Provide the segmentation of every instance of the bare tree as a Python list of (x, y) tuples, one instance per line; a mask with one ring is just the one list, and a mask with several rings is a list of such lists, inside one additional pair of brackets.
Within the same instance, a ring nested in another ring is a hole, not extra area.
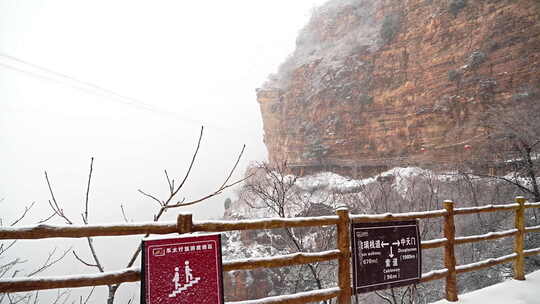
[[(201, 127), (197, 145), (192, 157), (191, 161), (185, 174), (180, 183), (175, 185), (176, 180), (170, 178), (166, 169), (164, 172), (169, 192), (167, 194), (164, 199), (160, 199), (155, 195), (149, 194), (139, 189), (138, 191), (142, 194), (158, 204), (158, 211), (154, 216), (154, 221), (158, 221), (169, 209), (188, 206), (200, 203), (220, 194), (225, 190), (238, 184), (249, 178), (249, 176), (235, 181), (230, 181), (232, 176), (236, 170), (239, 162), (245, 150), (245, 145), (243, 146), (234, 163), (234, 164), (221, 185), (217, 189), (202, 197), (195, 199), (186, 201), (186, 198), (178, 199), (177, 197), (180, 191), (188, 179), (198, 154), (203, 134), (203, 127)], [(127, 267), (131, 267), (140, 253), (141, 248), (139, 246), (134, 253), (127, 266)]]
[[(287, 162), (282, 163), (272, 166), (267, 163), (258, 163), (253, 169), (257, 172), (242, 186), (242, 193), (244, 201), (252, 208), (262, 208), (269, 209), (274, 214), (282, 218), (289, 217), (292, 210), (291, 204), (297, 203), (295, 199), (296, 194), (293, 190), (298, 177), (287, 174)], [(256, 200), (263, 204), (256, 205), (252, 203)]]
[[(510, 186), (505, 188), (505, 192), (513, 195), (523, 195), (536, 202), (540, 201), (540, 119), (538, 115), (540, 110), (539, 93), (528, 90), (524, 93), (515, 94), (511, 105), (493, 107), (486, 111), (482, 124), (488, 134), (485, 146), (480, 156), (488, 160), (489, 166), (497, 168), (498, 172), (491, 172), (487, 174), (475, 174), (489, 181), (504, 183)], [(538, 247), (540, 243), (540, 237), (535, 234), (526, 234), (526, 247)], [(526, 216), (526, 224), (530, 226), (540, 224), (540, 218), (538, 212), (535, 208), (530, 216)], [(533, 256), (526, 259), (527, 265), (526, 269), (531, 270), (540, 268), (540, 258)]]
[[(227, 174), (222, 184), (214, 190), (202, 197), (191, 200), (186, 200), (186, 198), (178, 199), (180, 191), (187, 181), (194, 166), (200, 147), (203, 136), (204, 127), (201, 128), (196, 147), (186, 172), (179, 184), (175, 178), (171, 179), (167, 171), (164, 169), (164, 173), (168, 188), (168, 192), (163, 199), (159, 199), (157, 195), (150, 194), (140, 189), (137, 191), (158, 204), (158, 209), (152, 218), (155, 222), (159, 221), (166, 212), (170, 209), (189, 206), (200, 203), (220, 194), (225, 190), (244, 181), (247, 177), (239, 180), (231, 181), (232, 176), (236, 170), (240, 160), (245, 150), (245, 146), (243, 146), (231, 169)], [(90, 267), (95, 268), (100, 272), (105, 272), (105, 268), (95, 248), (93, 238), (87, 237), (87, 243), (91, 256), (90, 260), (83, 259), (76, 251), (72, 251), (75, 258), (84, 265)], [(65, 214), (60, 204), (56, 199), (50, 179), (45, 170), (45, 177), (49, 190), (51, 198), (49, 204), (54, 214), (62, 218), (68, 224), (74, 224), (75, 221)], [(81, 216), (82, 221), (85, 225), (89, 223), (89, 197), (93, 170), (94, 158), (91, 159), (85, 195), (85, 199)], [(108, 285), (109, 290), (107, 300), (108, 304), (114, 303), (116, 293), (121, 284)], [(132, 267), (140, 254), (141, 249), (140, 244), (132, 254), (127, 264), (127, 267)], [(120, 205), (123, 218), (127, 222), (127, 218), (123, 205)], [(88, 299), (93, 291), (92, 289), (86, 299)]]
[(488, 134), (485, 154), (487, 158), (503, 169), (506, 173), (510, 173), (504, 176), (496, 175), (490, 175), (486, 177), (503, 181), (516, 187), (523, 193), (536, 201), (540, 201), (539, 169), (540, 153), (540, 120), (538, 116), (540, 109), (540, 104), (536, 99), (530, 102), (524, 101), (516, 101), (514, 105), (510, 108), (494, 107), (486, 112), (486, 118), (483, 123)]
[[(17, 240), (11, 241), (0, 241), (0, 278), (14, 278), (18, 276), (23, 276), (30, 277), (38, 274), (52, 267), (63, 259), (71, 249), (60, 252), (55, 248), (48, 252), (47, 256), (43, 262), (39, 264), (36, 268), (29, 271), (24, 271), (19, 268), (30, 261), (20, 257), (8, 258), (8, 253), (17, 245)], [(10, 293), (0, 293), (0, 304), (7, 303), (11, 304), (18, 303), (38, 303), (39, 296), (39, 292)], [(14, 226), (27, 218), (32, 209), (35, 205), (35, 201), (27, 205), (17, 218), (9, 222), (9, 226)], [(70, 291), (66, 290), (57, 294), (53, 300), (55, 304), (61, 301), (67, 301), (70, 297)], [(44, 219), (38, 221), (43, 224), (54, 216), (54, 214)], [(5, 220), (0, 217), (0, 226), (4, 226)], [(2, 198), (0, 204), (6, 200)]]
[[(307, 193), (298, 191), (296, 183), (297, 177), (289, 174), (289, 169), (286, 162), (273, 165), (266, 163), (257, 163), (251, 170), (255, 171), (252, 177), (246, 180), (241, 190), (241, 197), (244, 202), (252, 208), (269, 210), (269, 214), (283, 218), (301, 216), (307, 216), (322, 215), (321, 210), (325, 209), (325, 205), (320, 203), (316, 203), (311, 200), (311, 196)], [(323, 289), (323, 275), (329, 273), (323, 273), (322, 263), (320, 263), (302, 265), (298, 271), (293, 273), (292, 280), (293, 292), (296, 292), (305, 287), (306, 283), (312, 282), (319, 289)], [(304, 252), (316, 249), (320, 250), (328, 248), (330, 244), (322, 241), (318, 248), (312, 248), (306, 243), (305, 238), (309, 233), (314, 233), (308, 228), (301, 228), (295, 229), (287, 228), (283, 228), (284, 236), (289, 250), (296, 252)], [(311, 279), (304, 276), (302, 272), (305, 267), (311, 275)], [(333, 231), (319, 231), (319, 240), (323, 233), (336, 233)], [(333, 238), (327, 236), (324, 240), (328, 240)]]

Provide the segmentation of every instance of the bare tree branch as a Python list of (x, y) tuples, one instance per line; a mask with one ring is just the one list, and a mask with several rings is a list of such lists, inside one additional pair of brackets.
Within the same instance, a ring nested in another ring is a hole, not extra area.
[(163, 207), (166, 209), (187, 206), (192, 205), (208, 199), (214, 196), (221, 194), (223, 190), (224, 190), (248, 179), (250, 176), (244, 178), (236, 181), (230, 184), (227, 184), (231, 177), (235, 171), (242, 156), (245, 150), (245, 145), (244, 145), (238, 156), (234, 165), (228, 174), (225, 180), (221, 186), (214, 192), (199, 199), (188, 202), (178, 202), (172, 205), (165, 204)]
[(92, 175), (94, 158), (92, 157), (91, 156), (91, 161), (88, 179), (86, 194), (85, 199), (85, 210), (83, 218), (84, 223), (88, 223), (88, 205), (89, 195), (91, 180)]
[(501, 176), (492, 175), (476, 174), (478, 176), (488, 178), (496, 179), (504, 181), (513, 185), (517, 187), (522, 190), (522, 191), (527, 193), (534, 194), (534, 192), (517, 182), (509, 179), (505, 177)]
[(191, 161), (187, 171), (182, 181), (175, 191), (172, 193), (170, 199), (165, 203), (167, 204), (178, 192), (183, 186), (187, 180), (188, 176), (189, 176), (192, 169), (193, 165), (194, 164), (199, 151), (201, 142), (203, 135), (204, 128), (202, 125), (201, 128), (199, 136), (197, 145)]
[[(170, 195), (165, 201), (161, 201), (154, 196), (146, 193), (139, 189), (138, 191), (142, 194), (158, 202), (162, 207), (168, 205), (173, 199), (186, 182), (189, 176), (195, 162), (200, 146), (202, 139), (204, 128), (202, 125), (201, 128), (196, 148), (194, 152), (191, 160), (185, 175), (181, 183), (174, 189), (174, 179), (172, 180), (170, 179), (166, 170), (165, 171), (166, 178), (168, 183)], [(154, 221), (157, 221), (165, 210), (164, 208), (161, 208), (159, 213), (154, 217)]]
[[(90, 263), (85, 261), (81, 258), (73, 251), (75, 258), (85, 265), (90, 267), (94, 267), (98, 268), (100, 272), (104, 272), (104, 269), (98, 257), (97, 253), (93, 244), (93, 239), (88, 236), (87, 242), (95, 264)], [(89, 212), (89, 198), (91, 182), (93, 170), (93, 165), (94, 159), (92, 156), (90, 166), (88, 177), (86, 192), (85, 196), (84, 213), (81, 214), (82, 220), (84, 224), (88, 224)], [(55, 197), (52, 188), (47, 172), (45, 170), (45, 175), (49, 190), (52, 198), (52, 203), (49, 199), (49, 206), (53, 209), (54, 213), (60, 216), (65, 219), (68, 224), (73, 224), (73, 222), (67, 218)], [(49, 264), (49, 260), (50, 261), (54, 252), (50, 255), (43, 267), (37, 270), (34, 274), (43, 270), (48, 267), (57, 262), (56, 260)], [(114, 288), (114, 291), (118, 288), (118, 285), (109, 285), (109, 295), (111, 296), (111, 292)], [(64, 257), (67, 252), (62, 255), (60, 259)], [(114, 298), (114, 292), (112, 293), (112, 297)], [(110, 297), (108, 301), (113, 301)]]
[(164, 209), (174, 208), (178, 207), (182, 207), (196, 204), (197, 203), (201, 202), (210, 198), (217, 195), (221, 194), (223, 190), (224, 190), (242, 182), (248, 179), (251, 176), (248, 176), (244, 178), (236, 181), (234, 183), (223, 186), (219, 189), (214, 192), (199, 199), (194, 200), (189, 202), (178, 202), (177, 204), (164, 206)]
[(26, 206), (24, 211), (20, 217), (13, 222), (10, 226), (14, 226), (15, 225), (23, 219), (35, 204), (35, 202), (33, 202), (28, 206)]
[(120, 205), (122, 216), (123, 218), (126, 223), (129, 222), (128, 218), (126, 214), (124, 206), (122, 204)]
[(43, 271), (62, 260), (67, 254), (71, 249), (72, 248), (67, 249), (64, 253), (57, 258), (55, 260), (54, 255), (56, 251), (56, 248), (49, 252), (49, 253), (47, 258), (43, 264), (44, 265), (40, 266), (40, 267), (26, 276), (30, 277)]
[(160, 206), (163, 206), (164, 204), (165, 203), (161, 201), (154, 196), (143, 191), (144, 190), (138, 189), (138, 192), (152, 199), (157, 202)]
[(18, 240), (13, 240), (8, 246), (4, 247), (4, 243), (0, 244), (0, 255), (1, 255), (8, 251), (17, 241)]
[(56, 214), (57, 216), (57, 213), (53, 211), (53, 213), (49, 216), (46, 218), (39, 221), (38, 222), (39, 224), (44, 223), (48, 221), (54, 217)]
[(93, 240), (91, 237), (87, 237), (87, 241), (91, 252), (97, 268), (98, 268), (100, 272), (104, 272), (104, 269), (101, 263), (100, 262), (95, 249), (93, 245)]
[(39, 291), (36, 291), (34, 299), (33, 304), (37, 304), (38, 303), (38, 299)]
[[(161, 207), (152, 219), (157, 222), (167, 210), (171, 208), (182, 207), (196, 204), (222, 193), (222, 191), (235, 185), (247, 179), (247, 177), (233, 183), (227, 184), (236, 169), (245, 149), (245, 144), (243, 147), (237, 158), (233, 167), (229, 172), (223, 184), (215, 191), (210, 194), (198, 199), (186, 203), (184, 198), (178, 201), (174, 204), (170, 204), (179, 191), (184, 185), (190, 174), (198, 154), (203, 136), (204, 127), (201, 128), (196, 148), (184, 177), (179, 185), (175, 187), (175, 180), (170, 178), (167, 171), (165, 169), (165, 175), (169, 189), (169, 194), (168, 198), (164, 200), (160, 200), (153, 196), (146, 193), (139, 189), (139, 192), (155, 201), (160, 202)], [(139, 245), (133, 254), (126, 267), (131, 267), (137, 259), (140, 253), (141, 247)]]
[(98, 265), (94, 264), (92, 264), (83, 260), (83, 259), (79, 257), (75, 251), (73, 250), (72, 252), (76, 259), (80, 261), (83, 264), (90, 267), (98, 267)]
[(50, 181), (48, 177), (47, 171), (45, 171), (45, 176), (49, 190), (50, 193), (52, 198), (52, 204), (50, 200), (49, 199), (49, 204), (55, 213), (61, 217), (69, 224), (73, 224), (73, 222), (69, 220), (62, 210), (59, 206), (54, 195)]
[[(15, 265), (22, 264), (28, 261), (26, 260), (22, 260), (18, 258), (16, 258), (10, 262), (3, 265), (0, 265), (0, 278), (4, 277)], [(1, 300), (0, 302), (1, 304)]]
[(140, 243), (137, 247), (137, 248), (132, 255), (132, 256), (126, 266), (128, 268), (132, 266), (134, 266), (133, 265), (137, 259), (141, 251), (141, 245)]
[(65, 298), (63, 302), (61, 303), (65, 303), (68, 300), (71, 293), (71, 290), (67, 290), (63, 291), (58, 290), (57, 295), (53, 303), (51, 304), (57, 304), (65, 295)]
[(375, 294), (380, 298), (388, 303), (393, 304), (393, 303), (389, 297), (384, 296), (381, 292), (375, 291), (374, 294)]
[(220, 188), (222, 188), (227, 184), (230, 179), (232, 175), (235, 171), (241, 158), (242, 157), (245, 150), (246, 145), (244, 144), (241, 150), (241, 151), (238, 156), (233, 167), (230, 171), (229, 174), (223, 183)]
[(94, 291), (96, 287), (94, 286), (89, 293), (84, 302), (82, 302), (83, 304), (87, 304)]
[(170, 193), (173, 193), (174, 191), (174, 178), (171, 182), (171, 178), (170, 180), (167, 170), (165, 169), (164, 171), (168, 185), (169, 185), (169, 189)]

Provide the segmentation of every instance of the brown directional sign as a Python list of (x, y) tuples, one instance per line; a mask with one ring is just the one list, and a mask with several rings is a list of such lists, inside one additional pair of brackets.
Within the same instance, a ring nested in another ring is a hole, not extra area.
[(421, 276), (421, 261), (420, 238), (417, 220), (410, 221), (399, 221), (368, 223), (352, 223), (351, 234), (353, 257), (353, 289), (355, 293), (360, 293), (418, 283)]

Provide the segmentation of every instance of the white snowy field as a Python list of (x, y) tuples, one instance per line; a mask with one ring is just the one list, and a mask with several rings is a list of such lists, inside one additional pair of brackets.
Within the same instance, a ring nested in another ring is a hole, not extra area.
[(432, 304), (447, 304), (451, 303), (468, 304), (478, 304), (482, 303), (491, 304), (535, 304), (540, 303), (540, 270), (526, 275), (526, 281), (509, 280), (499, 284), (494, 285), (465, 294), (458, 295), (459, 301), (457, 302), (449, 302), (445, 300), (438, 301)]

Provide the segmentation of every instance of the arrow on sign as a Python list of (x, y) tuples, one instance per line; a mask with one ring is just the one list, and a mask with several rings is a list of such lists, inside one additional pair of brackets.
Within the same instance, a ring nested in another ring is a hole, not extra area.
[(381, 247), (385, 248), (383, 247), (386, 246), (391, 245), (388, 243), (381, 242)]
[(390, 246), (390, 252), (389, 257), (392, 258), (394, 257), (393, 253), (392, 246)]

